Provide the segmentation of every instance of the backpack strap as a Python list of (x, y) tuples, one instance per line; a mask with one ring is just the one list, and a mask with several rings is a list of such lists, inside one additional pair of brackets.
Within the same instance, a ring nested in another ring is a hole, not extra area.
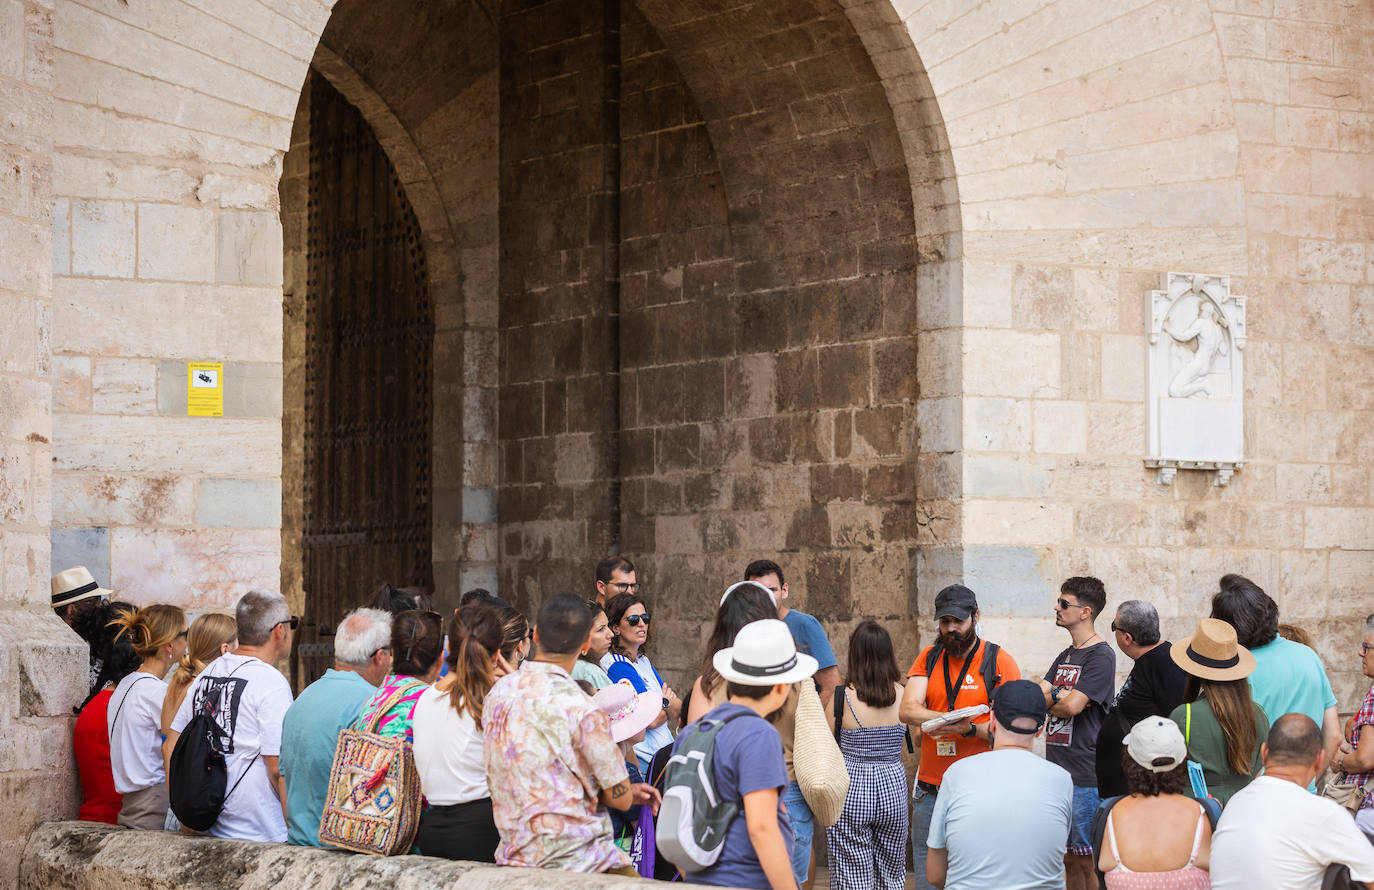
[(984, 651), (980, 671), (989, 700), (990, 705), (993, 690), (1000, 684), (1002, 677), (997, 671), (997, 661), (1000, 654), (1000, 647), (995, 643), (984, 641)]
[(944, 651), (943, 641), (938, 639), (931, 647), (927, 654), (925, 666), (926, 674), (929, 678), (939, 657)]
[(427, 685), (422, 681), (411, 677), (411, 682), (399, 685), (377, 706), (364, 726), (364, 731), (375, 734), (382, 719), (388, 712), (417, 687)]
[(1099, 888), (1105, 890), (1106, 885), (1104, 876), (1098, 867), (1103, 846), (1107, 817), (1113, 807), (1121, 800), (1123, 796), (1115, 796), (1102, 800), (1092, 819), (1090, 833), (1090, 841), (1093, 852), (1092, 860), (1094, 871), (1097, 876)]
[(152, 679), (151, 674), (134, 680), (126, 691), (125, 695), (116, 711), (115, 717), (111, 722), (110, 732), (109, 735), (113, 736), (113, 731), (117, 724), (121, 712), (133, 688), (139, 682), (145, 679)]

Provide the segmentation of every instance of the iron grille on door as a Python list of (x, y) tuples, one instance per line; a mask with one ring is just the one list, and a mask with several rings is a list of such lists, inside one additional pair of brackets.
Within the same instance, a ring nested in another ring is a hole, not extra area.
[(383, 583), (432, 587), (431, 474), (433, 321), (420, 228), (393, 168), (363, 116), (318, 73), (311, 75), (306, 321), (307, 349), (305, 378), (303, 573), (306, 612), (298, 638), (296, 681), (303, 687), (332, 666), (332, 634), (340, 619)]

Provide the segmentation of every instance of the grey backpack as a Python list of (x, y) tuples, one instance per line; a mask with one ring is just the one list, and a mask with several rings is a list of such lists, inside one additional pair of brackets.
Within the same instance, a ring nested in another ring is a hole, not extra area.
[(727, 723), (739, 716), (757, 716), (749, 712), (736, 712), (720, 720), (702, 719), (688, 728), (664, 768), (662, 802), (656, 821), (656, 842), (661, 855), (685, 873), (696, 872), (713, 865), (721, 854), (728, 828), (740, 809), (740, 802), (723, 800), (715, 788), (713, 776), (713, 758), (716, 736)]

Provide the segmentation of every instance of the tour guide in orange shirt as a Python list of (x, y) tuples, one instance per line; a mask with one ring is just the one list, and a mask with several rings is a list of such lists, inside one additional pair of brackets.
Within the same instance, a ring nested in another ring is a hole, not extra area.
[[(961, 585), (951, 585), (941, 590), (934, 600), (939, 632), (936, 643), (921, 650), (912, 666), (900, 708), (900, 720), (914, 728), (949, 711), (977, 705), (990, 705), (992, 687), (1021, 677), (1017, 663), (995, 644), (983, 642), (977, 635), (978, 607), (974, 592)], [(915, 887), (920, 890), (931, 887), (925, 880), (926, 845), (932, 813), (945, 769), (962, 758), (991, 749), (987, 714), (971, 720), (960, 720), (921, 737), (922, 750), (913, 797), (910, 833), (913, 853)], [(983, 661), (991, 655), (986, 668)]]

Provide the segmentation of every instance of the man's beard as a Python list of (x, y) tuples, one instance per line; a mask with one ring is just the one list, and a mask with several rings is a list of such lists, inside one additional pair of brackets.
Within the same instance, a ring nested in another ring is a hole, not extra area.
[(941, 632), (940, 637), (946, 651), (951, 657), (962, 657), (968, 654), (976, 643), (977, 639), (976, 626), (971, 626), (965, 634), (960, 634), (956, 632)]

